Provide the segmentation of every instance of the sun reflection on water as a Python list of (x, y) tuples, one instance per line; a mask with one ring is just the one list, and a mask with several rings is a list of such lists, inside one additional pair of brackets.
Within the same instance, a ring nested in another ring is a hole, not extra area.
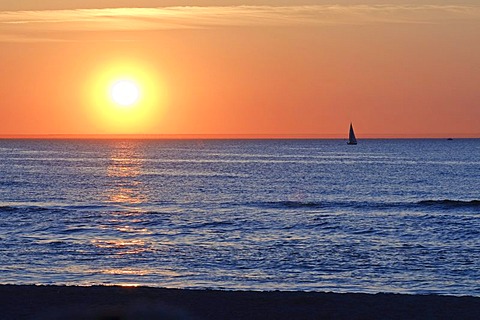
[(136, 141), (115, 141), (111, 149), (106, 172), (106, 181), (105, 200), (119, 209), (108, 213), (107, 218), (102, 225), (97, 227), (103, 232), (101, 236), (90, 241), (96, 252), (110, 257), (110, 264), (102, 267), (99, 273), (113, 276), (116, 285), (136, 286), (135, 277), (142, 276), (147, 276), (155, 272), (137, 265), (137, 258), (152, 251), (152, 242), (149, 238), (150, 230), (143, 225), (143, 219), (141, 218), (142, 206), (148, 202), (142, 178), (145, 157), (143, 153), (142, 144)]
[(107, 169), (107, 175), (109, 182), (110, 188), (107, 195), (109, 202), (126, 205), (138, 205), (149, 201), (142, 191), (143, 187), (140, 177), (142, 173), (143, 159), (143, 155), (141, 150), (135, 142), (122, 141), (115, 145), (115, 147), (112, 151)]
[(139, 254), (148, 250), (148, 245), (142, 240), (137, 240), (115, 239), (109, 239), (107, 240), (93, 240), (92, 243), (94, 246), (100, 249), (106, 249), (110, 251), (115, 255), (134, 255)]

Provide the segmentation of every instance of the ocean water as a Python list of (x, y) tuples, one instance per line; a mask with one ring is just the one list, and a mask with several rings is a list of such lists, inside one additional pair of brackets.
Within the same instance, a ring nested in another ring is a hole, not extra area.
[(0, 140), (0, 283), (6, 284), (139, 285), (180, 288), (214, 288), (244, 290), (295, 290), (353, 292), (427, 293), (480, 296), (480, 139), (458, 139), (451, 141), (439, 140), (363, 140), (356, 146), (348, 146), (343, 140)]

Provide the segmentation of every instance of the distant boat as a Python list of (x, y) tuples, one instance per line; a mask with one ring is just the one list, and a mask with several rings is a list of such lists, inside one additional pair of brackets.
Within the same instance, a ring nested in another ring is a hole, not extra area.
[(352, 123), (350, 123), (349, 136), (349, 142), (348, 140), (347, 144), (352, 145), (356, 145), (357, 143), (357, 142), (354, 131)]

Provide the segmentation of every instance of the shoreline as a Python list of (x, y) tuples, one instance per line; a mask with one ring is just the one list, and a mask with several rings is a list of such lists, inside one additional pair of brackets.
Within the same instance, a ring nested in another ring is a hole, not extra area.
[(87, 287), (73, 286), (39, 285), (0, 285), (0, 319), (38, 319), (43, 320), (66, 319), (153, 319), (163, 318), (170, 319), (480, 319), (480, 297), (431, 295), (413, 295), (382, 293), (375, 294), (310, 292), (296, 291), (236, 291), (173, 289), (146, 287), (94, 286)]

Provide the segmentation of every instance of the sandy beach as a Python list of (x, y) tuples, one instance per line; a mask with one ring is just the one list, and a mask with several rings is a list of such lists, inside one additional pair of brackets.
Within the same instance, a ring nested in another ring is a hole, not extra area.
[(480, 319), (480, 298), (426, 295), (371, 294), (348, 294), (305, 292), (267, 292), (169, 289), (140, 287), (113, 287), (102, 286), (84, 287), (62, 286), (30, 286), (4, 285), (0, 288), (0, 319), (175, 319)]

